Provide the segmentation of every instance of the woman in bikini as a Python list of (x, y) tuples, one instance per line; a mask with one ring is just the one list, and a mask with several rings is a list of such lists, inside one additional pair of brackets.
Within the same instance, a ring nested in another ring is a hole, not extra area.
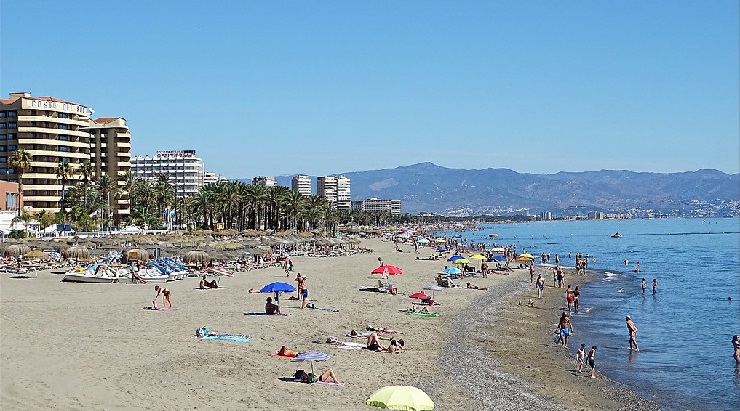
[(336, 377), (334, 373), (332, 368), (329, 368), (317, 378), (321, 382), (337, 384), (343, 384)]
[(157, 295), (155, 297), (155, 304), (160, 295), (162, 295), (163, 299), (162, 304), (163, 308), (166, 308), (167, 304), (169, 304), (169, 308), (172, 308), (171, 293), (167, 288), (161, 287), (158, 285), (155, 286), (155, 291), (157, 291)]

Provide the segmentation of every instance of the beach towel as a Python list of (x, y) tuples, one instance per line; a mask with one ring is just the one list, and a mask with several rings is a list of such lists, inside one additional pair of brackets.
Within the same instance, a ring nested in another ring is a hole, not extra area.
[(437, 313), (429, 313), (411, 312), (407, 312), (406, 314), (408, 315), (422, 317), (439, 317), (439, 314)]
[(271, 356), (280, 358), (289, 359), (293, 359), (296, 357), (294, 356), (278, 355), (279, 350), (270, 354)]
[(147, 306), (142, 308), (146, 311), (159, 312), (166, 312), (179, 310), (179, 307), (167, 308), (155, 308), (151, 306)]
[(193, 289), (198, 290), (216, 290), (228, 288), (224, 286), (220, 286), (216, 288), (205, 287), (205, 288), (196, 287)]
[(216, 334), (214, 335), (210, 335), (198, 338), (204, 340), (220, 340), (224, 341), (243, 342), (247, 342), (251, 339), (246, 335), (228, 334)]
[(244, 315), (251, 316), (262, 316), (277, 317), (286, 316), (288, 315), (284, 313), (274, 314), (269, 314), (262, 312), (245, 312)]
[(366, 348), (366, 344), (357, 343), (351, 342), (342, 342), (337, 345), (337, 348), (341, 349), (350, 350), (361, 350), (365, 348)]
[(316, 384), (326, 385), (337, 386), (343, 386), (346, 384), (342, 382), (341, 383), (331, 382), (317, 381)]

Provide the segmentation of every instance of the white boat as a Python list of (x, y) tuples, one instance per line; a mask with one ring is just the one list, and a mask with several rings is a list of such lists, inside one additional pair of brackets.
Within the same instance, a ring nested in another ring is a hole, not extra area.
[(71, 270), (64, 274), (62, 282), (91, 283), (111, 283), (118, 282), (127, 271), (126, 269), (115, 269), (108, 266), (95, 264), (85, 269), (81, 269), (79, 268)]
[[(152, 268), (144, 268), (138, 270), (138, 274), (142, 279), (148, 283), (164, 283), (168, 281), (172, 281), (169, 275), (160, 273), (158, 269)], [(125, 273), (121, 276), (120, 282), (132, 282), (130, 270), (127, 269)]]

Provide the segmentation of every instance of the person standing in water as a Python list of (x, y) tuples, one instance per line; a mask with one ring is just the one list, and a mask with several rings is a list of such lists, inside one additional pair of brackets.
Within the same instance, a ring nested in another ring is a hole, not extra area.
[(654, 278), (652, 282), (652, 294), (655, 295), (657, 291), (657, 279)]
[(646, 279), (643, 277), (641, 281), (641, 285), (642, 293), (644, 296), (646, 289)]
[(630, 349), (633, 349), (633, 345), (635, 351), (639, 351), (639, 348), (636, 339), (637, 328), (629, 315), (626, 315), (626, 324), (629, 334), (629, 341)]
[(591, 378), (596, 378), (595, 375), (595, 355), (597, 347), (597, 346), (593, 345), (587, 355), (587, 360), (589, 365), (591, 369)]

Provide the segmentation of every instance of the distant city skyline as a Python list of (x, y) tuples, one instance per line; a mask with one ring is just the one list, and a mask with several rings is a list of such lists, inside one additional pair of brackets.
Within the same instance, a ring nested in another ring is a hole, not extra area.
[[(211, 171), (231, 179), (302, 174), (318, 176), (391, 168), (425, 162), (456, 169), (507, 168), (521, 173), (552, 174), (563, 171), (625, 170), (660, 173), (715, 169), (732, 174), (740, 173), (740, 64), (738, 1), (686, 2), (652, 1), (553, 3), (534, 1), (387, 2), (226, 2), (210, 8), (193, 1), (130, 2), (117, 3), (3, 2), (0, 11), (1, 58), (0, 63), (0, 96), (27, 90), (37, 97), (53, 96), (94, 108), (94, 117), (125, 117), (131, 130), (132, 156), (163, 150), (195, 149)], [(62, 21), (64, 32), (40, 28), (58, 27)]]

